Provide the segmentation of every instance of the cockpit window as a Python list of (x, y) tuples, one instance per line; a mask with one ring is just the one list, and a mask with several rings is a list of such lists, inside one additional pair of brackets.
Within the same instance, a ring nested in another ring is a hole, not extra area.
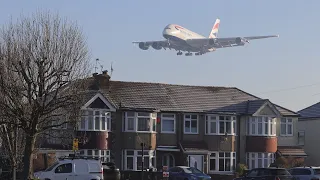
[(172, 29), (170, 27), (166, 27), (165, 29)]

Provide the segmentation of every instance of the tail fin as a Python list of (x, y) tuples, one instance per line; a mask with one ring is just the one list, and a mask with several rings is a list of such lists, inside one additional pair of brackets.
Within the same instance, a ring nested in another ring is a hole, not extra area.
[(216, 19), (215, 23), (209, 36), (209, 38), (217, 38), (218, 31), (220, 23), (220, 19)]

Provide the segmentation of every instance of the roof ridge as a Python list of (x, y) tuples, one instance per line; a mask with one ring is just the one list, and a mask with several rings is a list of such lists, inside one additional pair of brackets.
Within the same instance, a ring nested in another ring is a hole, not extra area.
[(314, 104), (306, 107), (296, 112), (298, 112), (298, 113), (305, 110), (313, 107), (319, 104), (320, 102), (318, 102)]
[(200, 85), (184, 84), (179, 84), (167, 83), (155, 82), (151, 82), (135, 81), (128, 81), (114, 80), (110, 80), (111, 82), (115, 82), (132, 83), (149, 84), (167, 85), (175, 86), (190, 87), (207, 87), (220, 88), (233, 89), (237, 89), (236, 87), (230, 86), (216, 86), (204, 85)]

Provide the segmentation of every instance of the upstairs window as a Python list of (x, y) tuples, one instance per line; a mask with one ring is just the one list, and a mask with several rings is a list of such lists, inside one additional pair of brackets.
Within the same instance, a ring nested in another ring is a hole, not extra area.
[(198, 134), (198, 115), (192, 114), (185, 114), (184, 119), (184, 133), (187, 134)]
[(258, 136), (276, 136), (276, 119), (274, 118), (262, 116), (257, 116), (259, 117), (250, 117), (247, 121), (247, 135)]
[(88, 131), (111, 131), (111, 112), (109, 112), (105, 110), (84, 110), (82, 111), (81, 120), (79, 124), (79, 130)]
[(293, 120), (290, 118), (281, 118), (280, 125), (281, 129), (280, 130), (280, 135), (283, 136), (293, 136)]
[(125, 112), (124, 115), (125, 116), (124, 119), (125, 120), (124, 127), (125, 125), (124, 130), (130, 132), (156, 132), (156, 119), (157, 115), (156, 113), (142, 112)]
[(225, 135), (226, 132), (229, 135), (236, 135), (236, 116), (228, 116), (218, 115), (208, 114), (210, 115), (206, 115), (206, 125), (205, 123), (206, 134), (211, 135)]
[(161, 117), (161, 133), (175, 133), (175, 125), (176, 123), (175, 118), (175, 114), (162, 114)]

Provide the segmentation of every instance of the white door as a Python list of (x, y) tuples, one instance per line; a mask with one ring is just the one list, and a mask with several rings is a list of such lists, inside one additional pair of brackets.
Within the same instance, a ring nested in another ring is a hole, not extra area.
[(203, 157), (204, 159), (203, 155), (189, 155), (188, 157), (189, 163), (189, 167), (193, 167), (199, 169), (197, 170), (203, 171)]

